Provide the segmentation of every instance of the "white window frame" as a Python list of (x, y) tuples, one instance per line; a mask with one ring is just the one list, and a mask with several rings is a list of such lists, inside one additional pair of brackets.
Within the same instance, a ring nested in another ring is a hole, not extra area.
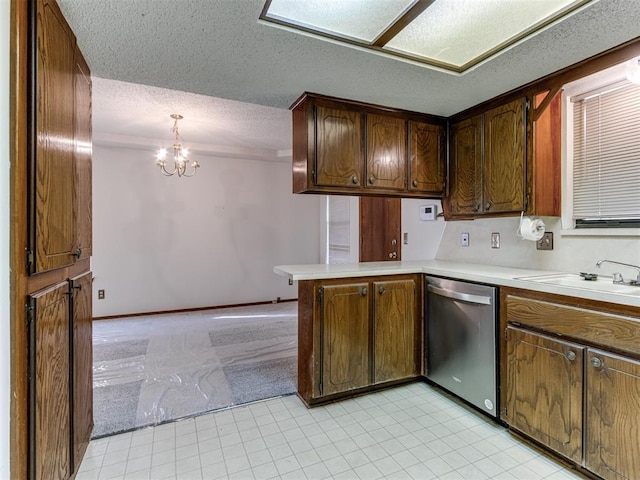
[(584, 228), (576, 229), (573, 216), (573, 108), (572, 97), (606, 84), (625, 79), (625, 64), (621, 64), (564, 85), (562, 93), (562, 182), (561, 235), (574, 236), (640, 236), (640, 228)]

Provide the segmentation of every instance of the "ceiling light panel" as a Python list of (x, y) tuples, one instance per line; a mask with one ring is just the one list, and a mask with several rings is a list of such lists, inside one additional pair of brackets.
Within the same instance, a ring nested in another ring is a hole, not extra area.
[(267, 19), (279, 20), (283, 22), (321, 33), (342, 37), (366, 43), (370, 43), (391, 24), (400, 15), (412, 5), (417, 0), (304, 0), (271, 0), (268, 6)]
[(533, 1), (511, 0), (483, 0), (477, 1), (437, 0), (384, 47), (403, 54), (420, 57), (461, 69), (468, 64), (474, 64), (536, 31), (585, 2), (580, 0), (539, 0)]
[(347, 45), (362, 47), (395, 56), (404, 59), (460, 73), (495, 55), (522, 40), (532, 36), (590, 3), (599, 0), (303, 0), (267, 0), (260, 19), (282, 26), (343, 42)]

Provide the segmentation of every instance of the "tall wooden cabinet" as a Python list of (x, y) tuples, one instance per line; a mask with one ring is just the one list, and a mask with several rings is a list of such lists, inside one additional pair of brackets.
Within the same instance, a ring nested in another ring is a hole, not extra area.
[(368, 186), (386, 189), (405, 190), (407, 182), (406, 133), (406, 123), (405, 119), (376, 114), (366, 114), (366, 139), (367, 143), (366, 172)]
[(526, 161), (526, 100), (522, 98), (492, 109), (480, 115), (456, 123), (451, 126), (450, 187), (448, 202), (450, 215), (468, 217), (485, 214), (497, 214), (516, 213), (526, 209), (527, 174)]
[(28, 429), (26, 436), (25, 466), (15, 464), (15, 472), (25, 470), (32, 479), (67, 479), (75, 475), (88, 445), (93, 425), (92, 386), (92, 304), (90, 258), (92, 252), (91, 161), (92, 153), (91, 104), (91, 80), (89, 68), (76, 43), (75, 37), (54, 0), (35, 0), (26, 4), (31, 36), (25, 44), (31, 70), (27, 70), (27, 88), (24, 102), (27, 119), (25, 184), (19, 191), (25, 197), (23, 210), (28, 228), (24, 240), (25, 262), (21, 265), (25, 299), (27, 327), (26, 344), (27, 385), (26, 414)]
[(422, 325), (420, 311), (420, 283), (418, 277), (413, 275), (349, 279), (311, 280), (300, 282), (299, 289), (298, 340), (299, 344), (298, 391), (302, 399), (308, 404), (320, 403), (397, 381), (416, 378), (421, 372)]

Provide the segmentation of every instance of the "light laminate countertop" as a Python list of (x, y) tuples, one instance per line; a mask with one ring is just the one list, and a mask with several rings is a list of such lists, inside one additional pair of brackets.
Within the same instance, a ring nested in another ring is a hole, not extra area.
[(587, 281), (580, 278), (577, 272), (568, 272), (528, 269), (451, 261), (435, 260), (420, 261), (372, 262), (346, 264), (327, 264), (285, 265), (273, 267), (275, 273), (289, 278), (295, 281), (308, 280), (422, 273), (499, 286), (505, 286), (626, 305), (640, 307), (640, 286), (613, 285), (611, 277), (599, 277), (597, 281)]

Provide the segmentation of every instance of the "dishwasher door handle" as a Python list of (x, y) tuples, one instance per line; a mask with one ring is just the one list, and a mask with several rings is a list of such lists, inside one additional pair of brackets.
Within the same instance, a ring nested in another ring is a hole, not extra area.
[(486, 305), (491, 305), (492, 298), (487, 296), (476, 295), (452, 291), (450, 290), (444, 289), (430, 285), (426, 286), (428, 291), (437, 295), (454, 299), (466, 302), (471, 303)]

